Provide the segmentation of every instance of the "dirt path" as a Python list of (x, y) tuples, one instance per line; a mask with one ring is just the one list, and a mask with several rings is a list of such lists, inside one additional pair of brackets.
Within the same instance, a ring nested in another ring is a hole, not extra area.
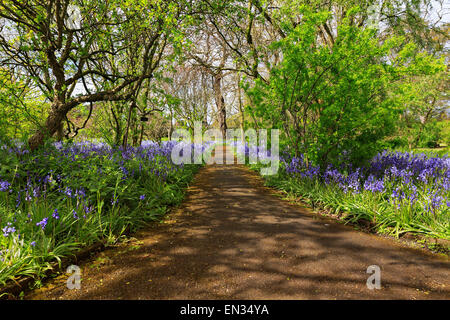
[[(67, 290), (64, 277), (53, 279), (44, 288), (28, 294), (27, 299), (386, 299), (450, 299), (449, 276), (449, 259), (406, 247), (394, 241), (356, 231), (351, 228), (317, 216), (307, 209), (289, 203), (272, 194), (263, 187), (259, 177), (244, 167), (236, 165), (213, 165), (201, 169), (189, 190), (184, 204), (172, 213), (165, 222), (139, 233), (136, 241), (104, 252), (81, 264), (82, 276), (81, 290)], [(366, 272), (369, 265), (378, 265), (381, 269), (381, 290), (369, 290), (365, 284), (369, 276)]]

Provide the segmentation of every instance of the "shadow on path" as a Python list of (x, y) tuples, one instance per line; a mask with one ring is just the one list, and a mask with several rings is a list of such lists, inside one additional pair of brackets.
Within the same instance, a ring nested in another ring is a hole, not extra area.
[[(182, 206), (171, 213), (166, 221), (140, 232), (135, 236), (141, 241), (106, 251), (80, 265), (82, 269), (82, 288), (78, 290), (68, 290), (65, 285), (65, 278), (58, 278), (49, 282), (45, 288), (29, 293), (28, 299), (382, 299), (449, 299), (449, 264), (448, 259), (407, 247), (394, 241), (363, 233), (312, 213), (307, 209), (284, 201), (266, 191), (262, 186), (261, 179), (254, 173), (240, 165), (211, 165), (201, 169), (188, 191), (187, 197)], [(378, 265), (381, 269), (381, 290), (369, 290), (365, 284), (369, 276), (366, 272), (369, 265)]]

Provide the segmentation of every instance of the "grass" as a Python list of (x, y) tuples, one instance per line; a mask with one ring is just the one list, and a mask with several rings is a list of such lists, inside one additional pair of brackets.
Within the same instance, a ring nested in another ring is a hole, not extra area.
[(82, 248), (99, 241), (111, 244), (127, 234), (131, 234), (148, 223), (160, 220), (170, 207), (181, 203), (186, 188), (200, 165), (180, 166), (174, 165), (170, 159), (170, 146), (166, 148), (154, 146), (146, 148), (123, 150), (94, 145), (76, 146), (68, 145), (59, 150), (51, 146), (32, 154), (3, 149), (0, 153), (0, 183), (4, 183), (0, 193), (0, 243), (0, 285), (24, 276), (32, 276), (38, 281), (54, 263)]
[[(335, 181), (323, 173), (318, 173), (307, 176), (310, 169), (306, 166), (295, 172), (288, 172), (283, 161), (277, 174), (272, 176), (263, 176), (267, 185), (286, 192), (290, 197), (298, 198), (315, 208), (321, 208), (348, 223), (358, 224), (363, 221), (368, 222), (375, 232), (391, 235), (397, 238), (407, 233), (425, 236), (438, 239), (450, 240), (450, 201), (448, 187), (448, 170), (448, 163), (446, 169), (437, 169), (431, 172), (430, 166), (432, 162), (447, 163), (436, 158), (425, 158), (426, 167), (422, 172), (429, 172), (424, 178), (419, 175), (420, 171), (414, 174), (412, 168), (418, 163), (411, 160), (411, 169), (402, 170), (390, 167), (381, 170), (381, 177), (374, 181), (381, 183), (381, 190), (372, 190), (368, 181), (368, 175), (360, 174), (353, 185), (349, 173), (337, 174)], [(259, 170), (260, 165), (251, 165), (252, 169)], [(396, 172), (397, 177), (390, 172)], [(408, 173), (413, 175), (408, 177)]]
[(436, 156), (441, 157), (446, 155), (450, 155), (450, 147), (448, 146), (442, 146), (438, 148), (416, 148), (411, 151), (414, 153), (423, 153), (429, 156)]
[(413, 209), (409, 208), (397, 209), (387, 202), (384, 197), (375, 195), (369, 192), (363, 192), (359, 194), (346, 193), (333, 185), (325, 185), (318, 182), (310, 183), (293, 178), (283, 178), (275, 176), (273, 177), (265, 177), (267, 185), (284, 191), (288, 194), (296, 197), (313, 207), (324, 209), (348, 223), (357, 223), (363, 221), (371, 222), (374, 227), (376, 232), (383, 234), (389, 234), (398, 237), (407, 232), (424, 235), (435, 238), (450, 239), (449, 222), (448, 211), (436, 214), (417, 214)]

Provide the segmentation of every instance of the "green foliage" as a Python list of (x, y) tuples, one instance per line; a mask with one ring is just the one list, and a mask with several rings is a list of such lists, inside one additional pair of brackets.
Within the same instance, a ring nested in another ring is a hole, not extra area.
[[(415, 185), (415, 191), (409, 190), (409, 185), (399, 186), (399, 181), (391, 180), (384, 177), (383, 182), (383, 192), (373, 192), (362, 188), (359, 192), (345, 191), (336, 183), (327, 183), (315, 175), (313, 179), (306, 175), (287, 173), (282, 166), (276, 175), (264, 176), (265, 182), (268, 186), (274, 187), (285, 192), (289, 196), (308, 204), (312, 207), (323, 210), (346, 223), (359, 224), (370, 223), (372, 230), (381, 234), (386, 234), (398, 237), (406, 232), (424, 235), (435, 238), (450, 239), (450, 219), (448, 203), (444, 203), (439, 210), (433, 211), (429, 209), (434, 192), (443, 187), (433, 184), (419, 183)], [(405, 199), (401, 206), (391, 194), (400, 190), (403, 190)], [(259, 171), (261, 165), (253, 165), (252, 169)], [(430, 157), (439, 156), (434, 152), (428, 152)], [(448, 196), (448, 191), (443, 191), (444, 195)], [(414, 198), (414, 204), (409, 201)], [(422, 148), (419, 153), (423, 153)]]
[(4, 69), (0, 69), (0, 140), (7, 143), (13, 140), (22, 141), (30, 134), (33, 129), (40, 126), (43, 122), (47, 113), (48, 106), (42, 96), (39, 96), (28, 87), (26, 81), (18, 79), (14, 79), (12, 74)]
[(406, 147), (410, 148), (425, 147), (437, 147), (441, 142), (445, 143), (445, 126), (438, 124), (441, 120), (446, 118), (446, 113), (448, 97), (448, 73), (441, 60), (425, 62), (429, 66), (435, 66), (439, 71), (434, 73), (422, 75), (407, 75), (404, 81), (395, 84), (391, 87), (390, 94), (394, 95), (400, 102), (403, 107), (403, 112), (397, 124), (397, 131), (393, 136), (394, 140), (401, 139)]
[[(2, 59), (0, 65), (11, 73), (25, 75), (30, 86), (40, 91), (40, 95), (49, 101), (52, 107), (44, 124), (29, 140), (30, 148), (35, 149), (42, 145), (45, 139), (57, 134), (61, 137), (61, 125), (70, 111), (85, 103), (96, 103), (102, 101), (128, 101), (136, 98), (145, 81), (156, 77), (160, 62), (164, 59), (171, 60), (180, 53), (185, 41), (183, 31), (190, 22), (187, 18), (191, 5), (189, 1), (134, 0), (113, 0), (104, 2), (72, 0), (51, 2), (31, 1), (24, 3), (6, 0), (0, 3), (0, 22), (2, 26), (2, 35), (0, 42)], [(126, 144), (131, 117), (127, 117), (124, 144)], [(165, 50), (170, 46), (171, 50)]]
[[(0, 285), (9, 280), (27, 275), (39, 279), (53, 263), (81, 248), (99, 241), (111, 243), (135, 231), (147, 223), (160, 220), (170, 207), (178, 204), (182, 201), (185, 189), (199, 166), (194, 165), (181, 167), (173, 165), (169, 159), (156, 150), (148, 153), (127, 153), (127, 151), (103, 149), (81, 144), (65, 146), (64, 151), (58, 151), (51, 145), (47, 145), (45, 149), (35, 153), (13, 152), (8, 148), (1, 148), (0, 153), (0, 182), (7, 181), (11, 184), (10, 188), (0, 191), (0, 273)], [(7, 231), (8, 225), (15, 229), (10, 235)], [(46, 222), (43, 228), (39, 224), (42, 220)]]
[(410, 207), (405, 207), (400, 210), (396, 208), (394, 204), (388, 202), (386, 198), (376, 194), (366, 191), (359, 194), (345, 193), (337, 187), (333, 185), (326, 185), (322, 183), (312, 182), (307, 179), (302, 179), (277, 176), (273, 177), (269, 177), (267, 182), (269, 186), (275, 187), (285, 191), (289, 194), (298, 197), (303, 201), (314, 207), (319, 207), (329, 211), (339, 217), (347, 223), (372, 222), (376, 232), (398, 236), (404, 233), (409, 232), (426, 235), (437, 238), (450, 239), (449, 228), (448, 210), (437, 215), (427, 214), (418, 214), (414, 208)]
[(442, 138), (440, 129), (437, 125), (437, 121), (433, 121), (433, 122), (428, 123), (420, 133), (418, 146), (419, 147), (434, 148), (439, 146), (439, 142)]
[(379, 149), (383, 138), (392, 133), (402, 108), (400, 99), (392, 92), (392, 84), (396, 83), (397, 93), (401, 91), (404, 77), (424, 73), (434, 73), (443, 68), (442, 63), (423, 53), (417, 54), (413, 44), (406, 45), (393, 56), (403, 37), (390, 37), (381, 42), (375, 29), (358, 27), (352, 23), (352, 15), (358, 12), (357, 8), (350, 10), (338, 29), (338, 35), (332, 46), (319, 40), (319, 27), (330, 18), (329, 12), (314, 13), (302, 6), (302, 23), (296, 26), (284, 39), (273, 44), (273, 49), (281, 49), (284, 59), (272, 68), (268, 82), (256, 81), (255, 87), (247, 90), (256, 106), (257, 115), (271, 121), (275, 126), (284, 129), (285, 138), (289, 141), (296, 154), (304, 153), (309, 161), (321, 164), (338, 162), (339, 155), (346, 153), (346, 161), (361, 163), (373, 156)]
[(444, 120), (439, 122), (438, 122), (437, 126), (439, 127), (441, 133), (440, 133), (442, 137), (442, 141), (448, 148), (450, 145), (450, 120)]

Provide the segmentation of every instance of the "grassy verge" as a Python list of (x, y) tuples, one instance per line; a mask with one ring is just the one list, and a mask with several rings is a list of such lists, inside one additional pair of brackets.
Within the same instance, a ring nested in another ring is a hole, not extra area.
[(55, 146), (50, 145), (38, 152), (31, 154), (22, 148), (14, 149), (3, 147), (0, 152), (0, 230), (0, 285), (27, 275), (38, 279), (43, 276), (53, 263), (91, 244), (98, 242), (113, 243), (126, 234), (132, 233), (149, 222), (160, 220), (170, 207), (182, 202), (185, 190), (200, 165), (175, 165), (170, 161), (171, 144), (157, 145), (152, 144), (145, 147), (122, 149), (113, 149), (101, 144), (82, 143), (77, 145)]
[(374, 227), (376, 232), (383, 234), (387, 234), (398, 237), (407, 232), (424, 235), (435, 238), (450, 239), (449, 224), (448, 213), (429, 214), (421, 215), (416, 214), (410, 209), (404, 209), (402, 210), (390, 205), (382, 196), (375, 196), (367, 192), (363, 192), (358, 194), (352, 194), (346, 193), (336, 187), (323, 185), (317, 182), (304, 182), (291, 178), (282, 178), (274, 176), (265, 178), (267, 185), (284, 191), (289, 195), (293, 196), (300, 199), (314, 208), (321, 208), (326, 210), (335, 216), (347, 222), (356, 224), (360, 222), (369, 222)]
[[(417, 235), (446, 241), (450, 240), (449, 163), (447, 158), (434, 158), (398, 153), (385, 154), (375, 159), (369, 167), (340, 172), (330, 167), (322, 171), (317, 167), (312, 167), (302, 163), (301, 159), (292, 158), (288, 161), (281, 161), (280, 169), (276, 175), (263, 177), (267, 185), (283, 191), (292, 198), (297, 198), (315, 208), (321, 208), (331, 215), (348, 223), (368, 226), (373, 232), (389, 235), (398, 238), (404, 235)], [(252, 165), (252, 169), (259, 170), (259, 165)]]

